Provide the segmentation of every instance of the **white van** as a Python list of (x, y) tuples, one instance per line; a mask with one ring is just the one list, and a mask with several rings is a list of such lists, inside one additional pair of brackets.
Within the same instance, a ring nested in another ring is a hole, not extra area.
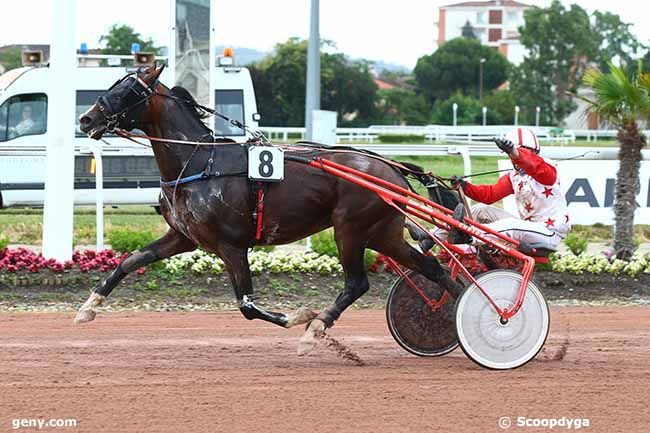
[[(48, 97), (47, 93), (49, 70), (48, 66), (33, 66), (14, 69), (0, 76), (0, 207), (22, 206), (27, 207), (41, 207), (44, 201), (44, 185), (46, 168), (45, 149), (48, 142)], [(105, 135), (106, 144), (102, 144), (102, 158), (104, 174), (104, 204), (109, 205), (140, 204), (158, 204), (159, 173), (151, 151), (118, 137)], [(216, 67), (209, 83), (214, 95), (215, 109), (226, 116), (240, 121), (253, 130), (257, 128), (258, 115), (251, 77), (248, 69), (231, 65)], [(76, 107), (77, 117), (89, 108), (106, 89), (129, 72), (133, 68), (100, 66), (80, 66), (89, 64), (87, 56), (80, 59), (80, 64), (71, 78), (76, 85)], [(94, 162), (89, 148), (98, 144), (81, 133), (77, 125), (70, 125), (70, 133), (74, 134), (75, 156), (75, 205), (89, 205), (95, 203), (95, 191)], [(245, 132), (218, 118), (209, 118), (215, 133), (240, 141), (245, 139)], [(170, 72), (166, 68), (160, 80), (167, 85)]]

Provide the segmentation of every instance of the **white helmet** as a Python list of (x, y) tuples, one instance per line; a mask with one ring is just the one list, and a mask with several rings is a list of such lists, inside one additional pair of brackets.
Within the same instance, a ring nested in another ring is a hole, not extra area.
[(540, 146), (537, 138), (535, 134), (531, 129), (525, 128), (517, 128), (510, 131), (506, 134), (504, 138), (512, 142), (517, 146), (527, 148), (533, 151), (538, 155), (540, 151)]

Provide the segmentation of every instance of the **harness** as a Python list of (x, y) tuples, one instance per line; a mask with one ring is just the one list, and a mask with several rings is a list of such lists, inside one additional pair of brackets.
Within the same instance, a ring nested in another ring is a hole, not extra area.
[[(149, 146), (134, 139), (136, 137), (155, 141), (195, 146), (194, 151), (181, 171), (177, 179), (171, 180), (159, 179), (163, 195), (168, 200), (165, 188), (173, 188), (173, 201), (176, 196), (175, 192), (178, 186), (215, 177), (242, 176), (247, 174), (248, 150), (249, 146), (272, 145), (268, 139), (259, 131), (252, 131), (240, 121), (228, 117), (209, 107), (204, 106), (194, 101), (171, 94), (160, 93), (154, 90), (164, 65), (149, 85), (135, 72), (124, 77), (112, 85), (106, 93), (100, 97), (97, 104), (99, 110), (105, 118), (106, 130), (143, 146)], [(249, 133), (254, 138), (245, 143), (216, 143), (216, 137), (211, 133), (211, 142), (176, 140), (131, 133), (126, 129), (132, 129), (136, 121), (135, 115), (126, 126), (120, 123), (128, 120), (129, 113), (147, 103), (154, 94), (176, 100), (200, 109), (211, 115), (221, 118), (230, 124)], [(327, 146), (319, 143), (307, 142), (298, 142), (298, 146), (286, 148), (298, 153), (320, 151), (335, 153), (360, 153), (372, 158), (384, 161), (403, 173), (419, 176), (424, 175), (427, 181), (437, 180), (437, 186), (447, 187), (443, 178), (427, 173), (418, 172), (409, 167), (371, 152), (340, 146)], [(268, 189), (268, 182), (250, 181), (254, 205), (252, 211), (255, 240), (261, 240), (264, 213), (264, 202)], [(185, 169), (200, 146), (211, 146), (210, 155), (203, 170), (191, 175), (183, 176)], [(128, 79), (133, 79), (124, 98), (127, 103), (126, 107), (118, 111), (107, 96), (108, 92)], [(219, 166), (215, 166), (215, 149), (221, 145)], [(224, 154), (233, 156), (229, 162), (224, 163)], [(294, 154), (293, 158), (287, 156), (288, 160), (302, 158)], [(171, 203), (171, 209), (176, 207)]]

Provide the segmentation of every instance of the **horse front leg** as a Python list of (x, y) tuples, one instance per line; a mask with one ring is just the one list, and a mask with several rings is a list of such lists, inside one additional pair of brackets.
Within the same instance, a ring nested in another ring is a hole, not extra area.
[(133, 252), (123, 261), (117, 267), (100, 285), (94, 288), (89, 298), (80, 308), (74, 321), (76, 324), (87, 322), (94, 320), (96, 313), (95, 308), (104, 303), (108, 296), (121, 280), (122, 280), (130, 273), (144, 266), (180, 253), (192, 251), (196, 249), (196, 244), (179, 232), (170, 228), (164, 236), (140, 250)]
[(249, 320), (259, 319), (287, 328), (300, 324), (310, 322), (317, 314), (306, 308), (300, 308), (292, 314), (287, 314), (279, 312), (267, 311), (256, 304), (254, 299), (252, 281), (247, 254), (247, 249), (226, 246), (220, 247), (220, 255), (224, 262), (233, 286), (238, 303), (239, 308), (244, 317)]

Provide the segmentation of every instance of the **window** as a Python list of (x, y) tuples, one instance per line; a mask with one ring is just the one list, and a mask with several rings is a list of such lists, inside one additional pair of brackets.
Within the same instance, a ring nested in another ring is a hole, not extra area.
[(508, 11), (507, 14), (506, 19), (507, 17), (507, 23), (512, 25), (517, 23), (519, 19), (519, 16), (517, 11)]
[(485, 11), (479, 11), (481, 12), (477, 12), (477, 24), (486, 24), (487, 20), (487, 15)]
[(489, 42), (493, 42), (498, 41), (502, 39), (502, 30), (500, 29), (489, 29), (488, 38)]
[(8, 101), (6, 102), (0, 106), (0, 142), (2, 142), (6, 141), (7, 121), (7, 115)]
[(501, 24), (502, 22), (502, 11), (500, 10), (490, 10), (489, 13), (489, 23), (492, 24)]
[[(245, 125), (244, 115), (243, 90), (215, 90), (215, 107), (216, 111), (231, 119), (238, 120)], [(215, 117), (215, 134), (227, 136), (245, 136), (245, 131), (237, 127), (218, 117)]]
[(76, 105), (75, 128), (75, 136), (86, 136), (80, 129), (79, 119), (80, 115), (89, 109), (93, 105), (97, 102), (98, 98), (106, 92), (105, 90), (82, 90), (76, 92)]
[(17, 95), (12, 97), (0, 107), (0, 141), (7, 141), (21, 136), (45, 134), (47, 127), (47, 95), (40, 93), (38, 94), (29, 94)]

